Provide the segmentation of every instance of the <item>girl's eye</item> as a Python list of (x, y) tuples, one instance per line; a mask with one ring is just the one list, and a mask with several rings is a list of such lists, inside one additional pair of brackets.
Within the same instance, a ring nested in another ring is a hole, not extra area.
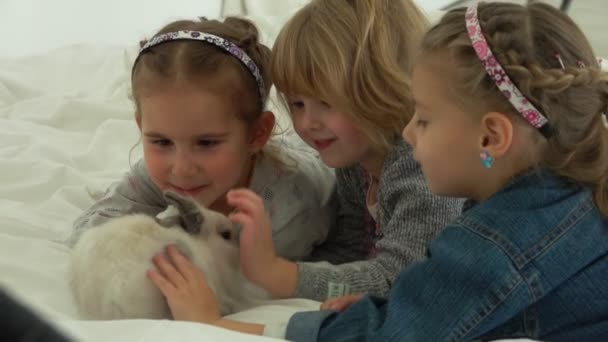
[(153, 144), (165, 147), (168, 146), (170, 146), (172, 144), (170, 140), (166, 139), (156, 139), (152, 141), (152, 145)]
[(322, 106), (326, 108), (331, 108), (331, 105), (328, 103), (324, 101), (322, 101), (320, 102), (321, 106)]
[(426, 127), (428, 125), (428, 121), (419, 119), (417, 119), (416, 122), (416, 126), (419, 127)]
[(304, 107), (304, 105), (303, 101), (290, 101), (289, 105), (290, 105), (291, 108), (296, 109), (300, 109)]
[(201, 140), (197, 143), (201, 146), (206, 147), (212, 147), (217, 145), (221, 142), (217, 140)]

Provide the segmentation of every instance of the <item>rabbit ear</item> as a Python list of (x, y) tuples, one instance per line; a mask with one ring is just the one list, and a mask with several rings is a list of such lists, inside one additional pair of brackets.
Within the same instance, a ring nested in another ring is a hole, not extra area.
[(155, 217), (155, 221), (160, 225), (166, 228), (169, 228), (180, 225), (180, 221), (179, 212), (173, 205), (169, 205), (166, 210), (160, 213)]
[(201, 231), (201, 229), (205, 220), (200, 208), (196, 202), (190, 198), (181, 196), (175, 192), (167, 191), (163, 193), (168, 204), (175, 207), (178, 212), (175, 218), (167, 217), (166, 219), (169, 223), (172, 220), (178, 220), (174, 223), (178, 223), (184, 230), (190, 234), (199, 234), (201, 233), (208, 234), (208, 230)]

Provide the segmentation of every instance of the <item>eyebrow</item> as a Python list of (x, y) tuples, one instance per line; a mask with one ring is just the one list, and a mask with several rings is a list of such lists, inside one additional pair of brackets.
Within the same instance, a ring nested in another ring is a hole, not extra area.
[(413, 98), (414, 104), (417, 107), (421, 107), (425, 109), (426, 109), (430, 108), (424, 103), (415, 98)]
[[(199, 139), (215, 139), (224, 138), (228, 136), (230, 134), (223, 132), (225, 133), (210, 133), (198, 135), (194, 138)], [(145, 136), (149, 138), (165, 138), (165, 135), (155, 132), (145, 132), (144, 135)]]

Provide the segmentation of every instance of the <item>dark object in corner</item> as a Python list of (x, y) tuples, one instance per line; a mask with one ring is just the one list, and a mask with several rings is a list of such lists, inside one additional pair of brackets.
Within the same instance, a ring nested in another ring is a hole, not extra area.
[(49, 342), (66, 342), (71, 340), (61, 334), (52, 326), (48, 323), (44, 321), (30, 309), (9, 296), (1, 287), (0, 290), (0, 341), (9, 341), (36, 342), (40, 341)]

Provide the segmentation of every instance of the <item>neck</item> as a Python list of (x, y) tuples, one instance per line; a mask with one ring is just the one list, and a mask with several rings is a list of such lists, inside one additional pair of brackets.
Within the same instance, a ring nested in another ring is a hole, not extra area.
[[(530, 169), (530, 165), (510, 166), (502, 165), (499, 169), (497, 166), (496, 170), (488, 170), (492, 173), (491, 177), (484, 177), (479, 179), (485, 179), (481, 182), (485, 185), (478, 190), (471, 198), (479, 202), (487, 199), (499, 191), (515, 178), (524, 173)], [(503, 172), (499, 172), (500, 169)]]
[[(233, 189), (244, 188), (249, 188), (255, 167), (256, 155), (253, 155), (247, 166), (245, 167), (245, 171), (239, 182), (233, 186)], [(225, 215), (229, 215), (234, 209), (233, 207), (228, 204), (226, 198), (225, 194), (223, 194), (212, 203), (209, 208), (213, 210), (221, 213)]]
[(360, 161), (360, 165), (373, 177), (376, 179), (379, 179), (381, 175), (383, 166), (384, 165), (384, 161), (386, 157), (386, 153), (377, 151), (370, 151), (364, 159)]
[(477, 189), (476, 193), (471, 195), (471, 198), (477, 202), (481, 202), (487, 199), (500, 190), (503, 186), (507, 184), (511, 178), (508, 178), (504, 176), (500, 177), (492, 176), (494, 177), (483, 177), (486, 178), (483, 182), (483, 186)]

